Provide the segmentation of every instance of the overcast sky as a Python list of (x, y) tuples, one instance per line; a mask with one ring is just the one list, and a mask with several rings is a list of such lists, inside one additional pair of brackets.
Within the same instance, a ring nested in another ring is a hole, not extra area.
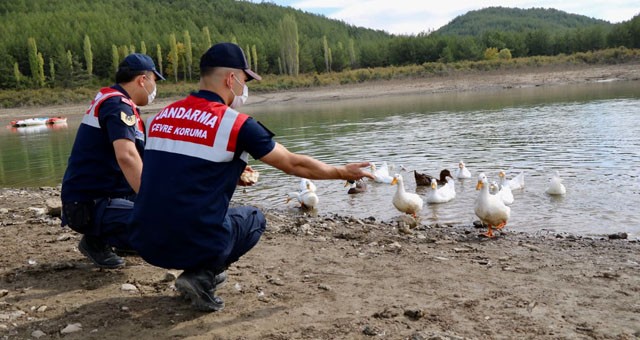
[[(579, 14), (616, 23), (630, 19), (635, 15), (640, 13), (640, 0), (618, 0), (598, 1), (594, 0), (570, 1), (539, 0), (535, 1), (525, 0), (469, 0), (465, 1), (447, 0), (433, 1), (417, 0), (270, 0), (264, 2), (269, 2), (284, 6), (288, 6), (312, 13), (321, 14), (327, 17), (340, 20), (353, 25), (386, 31), (395, 34), (415, 34), (426, 31), (437, 29), (445, 25), (456, 17), (470, 11), (494, 6), (528, 8), (552, 8), (575, 14)], [(264, 0), (251, 0), (256, 3)]]

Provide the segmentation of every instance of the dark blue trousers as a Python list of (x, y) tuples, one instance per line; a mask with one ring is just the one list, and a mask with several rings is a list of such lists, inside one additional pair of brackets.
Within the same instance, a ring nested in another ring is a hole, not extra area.
[[(224, 221), (225, 227), (228, 227), (232, 232), (232, 240), (233, 244), (232, 249), (229, 255), (222, 265), (222, 268), (212, 268), (216, 271), (219, 272), (238, 260), (242, 256), (254, 247), (258, 242), (266, 227), (266, 219), (263, 213), (255, 207), (243, 206), (239, 207), (229, 208), (227, 215)], [(218, 267), (219, 265), (214, 266)]]

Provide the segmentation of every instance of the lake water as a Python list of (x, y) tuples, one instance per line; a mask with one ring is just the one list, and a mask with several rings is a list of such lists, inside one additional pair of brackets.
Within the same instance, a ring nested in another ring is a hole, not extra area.
[[(292, 151), (307, 154), (332, 164), (365, 160), (380, 164), (384, 161), (395, 166), (395, 171), (404, 175), (406, 190), (426, 195), (425, 188), (415, 186), (412, 172), (402, 172), (401, 167), (435, 175), (444, 167), (453, 171), (461, 159), (473, 174), (472, 180), (456, 181), (457, 196), (452, 202), (436, 205), (425, 204), (419, 215), (424, 223), (459, 224), (468, 225), (477, 219), (473, 212), (477, 174), (483, 172), (495, 180), (500, 169), (505, 170), (509, 179), (524, 170), (526, 188), (514, 191), (515, 202), (511, 206), (511, 218), (506, 229), (529, 232), (548, 231), (593, 235), (626, 232), (633, 238), (640, 236), (640, 133), (640, 87), (638, 82), (602, 82), (593, 84), (515, 89), (493, 92), (478, 92), (414, 95), (314, 103), (285, 104), (273, 106), (249, 105), (245, 109), (274, 132), (278, 141)], [(3, 129), (0, 133), (0, 187), (59, 185), (82, 112), (68, 112), (68, 126), (57, 129)], [(397, 187), (369, 182), (369, 192), (349, 196), (342, 181), (315, 181), (320, 199), (317, 213), (351, 215), (362, 218), (372, 216), (379, 220), (390, 220), (400, 215), (390, 202)], [(299, 180), (252, 160), (251, 165), (261, 173), (258, 185), (237, 192), (235, 197), (295, 213), (300, 213), (293, 203), (285, 203), (286, 194), (298, 188)], [(568, 193), (560, 198), (548, 196), (544, 192), (555, 170), (560, 172)]]

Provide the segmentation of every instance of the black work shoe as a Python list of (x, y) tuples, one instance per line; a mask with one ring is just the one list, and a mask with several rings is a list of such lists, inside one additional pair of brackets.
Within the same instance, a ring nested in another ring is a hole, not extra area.
[(125, 266), (125, 260), (115, 254), (109, 246), (97, 238), (96, 237), (84, 235), (78, 245), (79, 251), (93, 262), (98, 268), (113, 269), (121, 268)]
[(225, 272), (215, 275), (210, 271), (201, 270), (199, 271), (184, 271), (176, 280), (175, 285), (178, 292), (191, 301), (192, 306), (196, 309), (201, 311), (210, 312), (218, 311), (224, 308), (224, 301), (219, 297), (214, 295), (216, 289), (224, 283), (227, 277)]
[(132, 249), (122, 248), (113, 247), (113, 252), (117, 255), (121, 257), (134, 256), (139, 256), (137, 251)]

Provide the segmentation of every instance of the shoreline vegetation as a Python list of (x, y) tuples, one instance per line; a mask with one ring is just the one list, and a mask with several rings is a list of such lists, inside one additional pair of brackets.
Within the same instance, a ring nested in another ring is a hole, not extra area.
[[(408, 82), (435, 81), (468, 77), (492, 76), (498, 74), (507, 76), (528, 73), (557, 71), (561, 70), (635, 64), (640, 63), (640, 49), (630, 49), (622, 47), (589, 52), (582, 52), (569, 55), (547, 56), (476, 61), (464, 61), (448, 63), (431, 62), (420, 65), (395, 66), (350, 70), (339, 72), (315, 74), (302, 74), (296, 77), (283, 75), (266, 75), (262, 81), (250, 84), (252, 95), (270, 94), (286, 91), (301, 91), (305, 90), (320, 91), (327, 88), (344, 87), (388, 81), (404, 80)], [(92, 98), (97, 88), (111, 85), (111, 83), (103, 83), (91, 88), (84, 87), (76, 88), (52, 88), (13, 90), (4, 90), (0, 92), (0, 109), (42, 106), (80, 104)], [(197, 88), (197, 82), (183, 82), (175, 83), (166, 81), (158, 83), (159, 100), (165, 101), (182, 96)]]

